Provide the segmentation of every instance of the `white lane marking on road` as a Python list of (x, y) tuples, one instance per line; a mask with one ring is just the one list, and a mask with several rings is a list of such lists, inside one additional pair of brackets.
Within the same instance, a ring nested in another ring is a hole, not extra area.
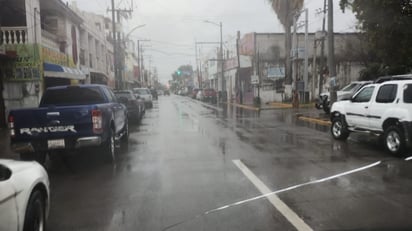
[(295, 213), (282, 201), (275, 194), (292, 190), (309, 185), (321, 183), (344, 176), (348, 175), (368, 169), (376, 166), (381, 164), (382, 162), (380, 161), (352, 170), (331, 176), (297, 185), (292, 186), (282, 189), (276, 191), (272, 191), (252, 172), (239, 160), (233, 160), (234, 163), (245, 175), (258, 189), (263, 195), (252, 198), (229, 205), (229, 207), (260, 199), (266, 197), (275, 207), (280, 212), (286, 217), (297, 230), (313, 230)]
[[(239, 160), (233, 160), (233, 162), (243, 173), (256, 187), (264, 196), (265, 194), (267, 198), (271, 203), (298, 231), (312, 231), (313, 229), (307, 224), (291, 209), (275, 194), (271, 194), (272, 191), (249, 169)], [(236, 203), (240, 205), (240, 202)]]
[(412, 156), (408, 157), (404, 160), (408, 161), (412, 160)]
[[(316, 180), (307, 182), (305, 183), (292, 186), (286, 188), (271, 192), (245, 200), (239, 201), (231, 204), (225, 205), (215, 209), (209, 210), (205, 212), (191, 217), (185, 220), (175, 223), (164, 228), (161, 230), (165, 231), (180, 225), (201, 217), (206, 215), (226, 209), (264, 198), (268, 198), (274, 195), (284, 192), (292, 190), (309, 185), (321, 183), (344, 176), (352, 174), (369, 169), (370, 168), (380, 165), (383, 161), (378, 161), (371, 164), (352, 170), (331, 176)], [(239, 169), (249, 169), (239, 160), (233, 160), (233, 161), (237, 167), (240, 162), (244, 167)], [(308, 229), (297, 229), (300, 230), (312, 230), (309, 226)], [(254, 175), (250, 170), (248, 171)], [(270, 189), (265, 186), (268, 190)], [(259, 181), (259, 179), (255, 176)]]

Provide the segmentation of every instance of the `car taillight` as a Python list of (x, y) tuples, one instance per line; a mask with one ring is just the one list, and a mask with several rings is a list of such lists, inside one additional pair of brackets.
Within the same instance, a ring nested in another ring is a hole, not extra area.
[(99, 110), (92, 110), (92, 116), (93, 132), (96, 133), (102, 133), (103, 129), (102, 128), (102, 112)]
[(9, 116), (8, 119), (8, 123), (10, 131), (10, 136), (13, 137), (15, 136), (14, 122), (14, 118), (13, 116)]

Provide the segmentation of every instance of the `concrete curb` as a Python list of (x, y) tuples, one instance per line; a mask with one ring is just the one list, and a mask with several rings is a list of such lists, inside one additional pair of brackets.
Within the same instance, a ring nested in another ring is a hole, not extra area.
[[(273, 102), (268, 104), (271, 105), (269, 106), (276, 107), (289, 108), (293, 108), (292, 104), (285, 103), (281, 103)], [(310, 108), (315, 107), (315, 104), (314, 103), (311, 103), (307, 104), (299, 104), (299, 107), (297, 108)]]
[(225, 103), (228, 105), (234, 106), (239, 108), (248, 109), (246, 110), (260, 111), (261, 109), (261, 108), (250, 106), (240, 104), (234, 103)]
[(298, 116), (298, 119), (304, 121), (312, 123), (321, 125), (326, 126), (330, 126), (331, 124), (331, 122), (327, 120), (324, 120), (316, 118), (304, 116)]

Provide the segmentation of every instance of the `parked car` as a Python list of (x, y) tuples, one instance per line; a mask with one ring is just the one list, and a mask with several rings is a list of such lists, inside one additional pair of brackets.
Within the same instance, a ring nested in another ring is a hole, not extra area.
[[(337, 92), (337, 101), (339, 101), (343, 99), (348, 99), (358, 90), (364, 86), (373, 82), (371, 81), (354, 81), (344, 87), (338, 91)], [(326, 112), (324, 113), (329, 113), (330, 111), (330, 94), (331, 93), (327, 92), (325, 93), (321, 93), (316, 103), (315, 102), (315, 107), (318, 109), (322, 109)]]
[(0, 230), (5, 231), (36, 230), (46, 230), (46, 227), (50, 204), (50, 196), (49, 181), (47, 173), (41, 165), (36, 162), (28, 162), (0, 159)]
[(196, 89), (193, 89), (190, 96), (192, 99), (196, 99), (198, 92), (202, 90), (198, 88), (194, 88)]
[(152, 99), (153, 97), (150, 90), (147, 88), (133, 88), (133, 92), (135, 95), (135, 96), (140, 98), (143, 99), (144, 103), (146, 108), (151, 108), (153, 107), (153, 103)]
[(412, 146), (412, 80), (404, 80), (402, 81), (388, 81), (378, 84), (370, 84), (357, 91), (351, 99), (334, 103), (331, 109), (331, 122), (332, 120), (331, 133), (334, 138), (340, 140), (346, 140), (351, 132), (366, 133), (380, 136), (387, 150), (394, 155), (399, 155)]
[(197, 92), (196, 97), (194, 97), (198, 100), (203, 101), (204, 99), (203, 90), (199, 89)]
[(214, 89), (210, 89), (210, 88), (208, 89), (204, 89), (203, 92), (203, 101), (206, 101), (212, 103), (216, 103), (217, 101), (217, 93)]
[(11, 149), (15, 152), (20, 153), (21, 160), (36, 160), (41, 163), (45, 161), (46, 154), (53, 150), (72, 150), (87, 147), (93, 147), (99, 149), (102, 154), (109, 160), (113, 160), (115, 153), (115, 147), (121, 144), (117, 142), (121, 140), (128, 142), (128, 124), (127, 109), (125, 105), (118, 103), (114, 94), (107, 86), (101, 85), (78, 85), (76, 86), (63, 86), (48, 88), (43, 95), (40, 104), (38, 108), (19, 109), (10, 111), (8, 119), (10, 131), (11, 143)]
[(133, 121), (138, 122), (142, 119), (145, 112), (145, 108), (144, 101), (139, 98), (139, 100), (133, 93), (133, 91), (129, 90), (120, 90), (114, 92), (119, 102), (123, 103), (126, 105), (128, 112), (128, 117), (130, 121)]

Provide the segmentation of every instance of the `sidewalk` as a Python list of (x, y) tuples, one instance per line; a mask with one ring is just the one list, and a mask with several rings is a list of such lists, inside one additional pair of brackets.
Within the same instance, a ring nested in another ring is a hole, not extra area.
[(321, 110), (316, 109), (314, 103), (304, 104), (300, 104), (298, 108), (293, 108), (292, 104), (284, 103), (273, 102), (266, 105), (260, 106), (262, 107), (257, 107), (253, 105), (248, 105), (233, 103), (225, 103), (228, 105), (248, 110), (260, 112), (260, 111), (275, 110), (283, 109), (286, 110), (298, 110), (299, 112), (292, 116), (296, 116), (300, 120), (319, 125), (326, 126), (330, 126), (331, 124), (329, 117), (330, 116), (326, 114)]
[[(272, 102), (268, 104), (262, 105), (259, 107), (258, 107), (254, 105), (249, 105), (234, 103), (228, 103), (230, 102), (226, 103), (226, 104), (245, 109), (257, 111), (264, 110), (284, 109), (289, 109), (293, 108), (292, 104), (286, 103), (284, 103)], [(314, 103), (309, 103), (311, 104), (301, 104), (300, 103), (299, 108), (315, 108)]]

